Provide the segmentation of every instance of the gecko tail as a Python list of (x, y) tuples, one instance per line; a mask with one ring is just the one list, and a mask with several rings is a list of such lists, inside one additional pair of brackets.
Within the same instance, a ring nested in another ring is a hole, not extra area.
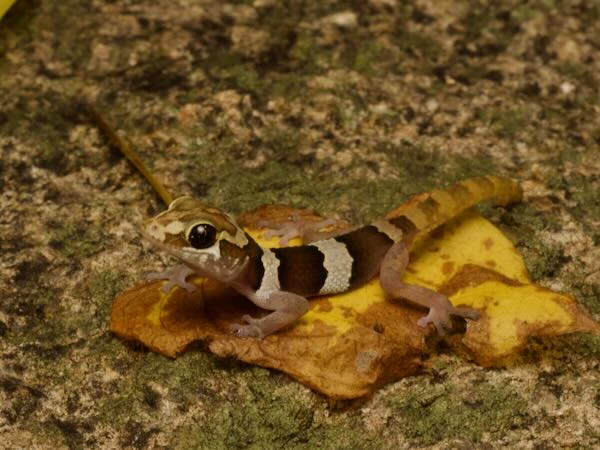
[(521, 201), (523, 196), (523, 192), (521, 186), (516, 182), (510, 179), (490, 175), (488, 178), (493, 182), (497, 184), (497, 192), (494, 198), (495, 200), (495, 204), (501, 206), (505, 206), (513, 203), (517, 203)]
[(492, 175), (468, 178), (441, 190), (433, 190), (426, 199), (402, 214), (414, 224), (419, 234), (428, 233), (442, 224), (470, 208), (481, 202), (492, 200), (498, 205), (506, 205), (520, 201), (522, 197), (522, 190), (518, 183), (510, 179)]

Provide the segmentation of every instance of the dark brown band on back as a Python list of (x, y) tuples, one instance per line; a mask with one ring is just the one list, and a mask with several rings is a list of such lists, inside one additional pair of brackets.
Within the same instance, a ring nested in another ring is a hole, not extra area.
[(248, 243), (243, 248), (243, 252), (249, 257), (247, 273), (247, 280), (252, 289), (256, 291), (260, 288), (265, 271), (261, 259), (263, 255), (263, 249), (246, 233), (246, 238), (248, 239)]
[(460, 203), (465, 203), (471, 200), (473, 195), (469, 189), (459, 183), (451, 186), (446, 189), (446, 192), (450, 195), (457, 201)]
[(440, 206), (438, 202), (432, 197), (428, 197), (427, 199), (417, 205), (417, 209), (418, 208), (425, 214), (427, 218), (429, 218), (433, 221), (438, 215)]
[(350, 287), (356, 287), (362, 285), (378, 273), (381, 261), (393, 242), (386, 234), (379, 231), (375, 226), (369, 225), (336, 237), (334, 239), (339, 242), (345, 244), (350, 255), (353, 259), (352, 272), (350, 279)]
[(404, 236), (404, 240), (408, 242), (412, 241), (412, 240), (418, 231), (416, 227), (412, 221), (402, 214), (401, 216), (390, 219), (389, 222), (398, 228), (402, 231)]
[(481, 186), (481, 189), (486, 191), (489, 192), (494, 192), (495, 190), (495, 184), (488, 177), (484, 176), (480, 177), (476, 177), (472, 179)]
[(325, 283), (327, 275), (327, 271), (324, 267), (324, 256), (319, 249), (313, 246), (299, 246), (297, 247), (273, 248), (271, 250), (279, 260), (278, 277), (279, 275), (280, 286), (283, 291), (287, 291), (306, 296), (317, 295)]

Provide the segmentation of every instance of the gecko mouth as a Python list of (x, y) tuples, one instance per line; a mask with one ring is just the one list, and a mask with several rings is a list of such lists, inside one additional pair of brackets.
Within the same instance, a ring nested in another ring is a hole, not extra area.
[(247, 266), (248, 258), (239, 259), (235, 260), (230, 258), (216, 256), (206, 252), (200, 252), (192, 247), (187, 247), (179, 248), (159, 240), (154, 237), (145, 229), (141, 229), (140, 232), (143, 237), (154, 246), (177, 258), (183, 263), (191, 268), (199, 275), (218, 280), (227, 283), (237, 279)]
[[(190, 255), (182, 248), (171, 245), (156, 238), (151, 234), (152, 232), (142, 228), (140, 232), (143, 238), (159, 249), (164, 251), (173, 256), (179, 259), (187, 265), (193, 268), (199, 272), (204, 271), (203, 268), (197, 266), (194, 262), (190, 260)], [(206, 255), (205, 258), (209, 259), (210, 255)], [(190, 251), (193, 251), (194, 249), (190, 247)]]

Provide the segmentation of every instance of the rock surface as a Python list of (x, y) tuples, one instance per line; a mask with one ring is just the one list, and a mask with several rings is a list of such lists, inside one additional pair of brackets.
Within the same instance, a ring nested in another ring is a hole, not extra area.
[(414, 194), (472, 175), (497, 173), (523, 180), (525, 203), (511, 209), (484, 209), (484, 213), (504, 230), (522, 252), (535, 282), (576, 296), (593, 318), (600, 320), (600, 103), (599, 6), (583, 1), (486, 2), (373, 0), (365, 2), (307, 1), (121, 1), (104, 2), (19, 0), (0, 23), (0, 432), (3, 448), (303, 448), (592, 447), (600, 444), (600, 339), (584, 335), (533, 343), (520, 362), (503, 370), (484, 369), (444, 351), (429, 360), (430, 373), (388, 385), (363, 402), (333, 404), (279, 373), (220, 359), (198, 348), (173, 361), (120, 341), (107, 331), (111, 302), (117, 293), (172, 262), (143, 243), (136, 227), (163, 206), (148, 186), (107, 142), (80, 107), (82, 101), (93, 102), (132, 143), (173, 193), (192, 193), (237, 214), (261, 204), (284, 203), (359, 222), (374, 219)]

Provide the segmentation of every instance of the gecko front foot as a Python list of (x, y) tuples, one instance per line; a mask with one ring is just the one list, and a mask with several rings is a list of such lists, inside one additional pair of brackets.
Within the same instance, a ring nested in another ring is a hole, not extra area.
[(264, 334), (261, 328), (258, 324), (260, 323), (260, 319), (256, 319), (248, 315), (244, 315), (242, 318), (242, 321), (247, 323), (245, 325), (241, 324), (233, 324), (230, 326), (230, 330), (239, 337), (248, 337), (260, 339), (264, 338)]
[(155, 272), (147, 275), (147, 280), (168, 280), (161, 288), (162, 292), (167, 293), (174, 287), (179, 287), (184, 289), (188, 292), (192, 292), (196, 289), (195, 285), (187, 282), (186, 278), (190, 275), (196, 272), (185, 264), (181, 264), (162, 272)]
[(478, 320), (480, 316), (479, 312), (475, 310), (467, 308), (456, 308), (447, 300), (445, 301), (442, 307), (435, 306), (430, 308), (428, 314), (417, 321), (417, 324), (421, 327), (426, 327), (430, 324), (434, 325), (439, 335), (443, 337), (452, 327), (451, 315), (473, 320)]

